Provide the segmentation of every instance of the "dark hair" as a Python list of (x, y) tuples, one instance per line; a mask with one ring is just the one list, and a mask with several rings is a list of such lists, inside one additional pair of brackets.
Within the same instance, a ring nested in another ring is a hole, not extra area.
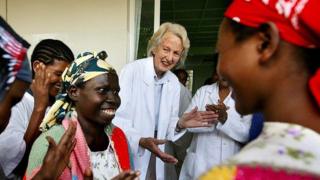
[(315, 74), (315, 73), (320, 66), (320, 49), (318, 48), (304, 48), (296, 46), (296, 54), (301, 57), (302, 57), (303, 61), (303, 63), (308, 70), (310, 74), (311, 75)]
[(31, 62), (32, 64), (35, 60), (39, 60), (45, 64), (51, 64), (55, 61), (53, 60), (65, 61), (69, 63), (70, 63), (74, 60), (74, 56), (70, 48), (60, 40), (48, 39), (44, 39), (37, 44), (33, 51), (33, 52), (31, 56)]
[[(295, 52), (297, 56), (300, 56), (303, 61), (304, 62), (299, 62), (302, 63), (306, 67), (310, 75), (313, 75), (320, 66), (320, 49), (318, 48), (306, 48), (295, 45), (291, 43), (291, 45), (295, 48)], [(242, 42), (255, 34), (264, 30), (265, 26), (261, 26), (260, 28), (254, 28), (243, 25), (234, 21), (230, 19), (228, 19), (228, 21), (231, 27), (233, 33), (235, 34), (236, 42)]]
[(204, 82), (203, 85), (210, 85), (214, 83), (215, 83), (212, 77), (208, 77)]
[(181, 73), (185, 74), (188, 79), (189, 75), (186, 70), (182, 69), (176, 69), (172, 72), (178, 77), (179, 74)]

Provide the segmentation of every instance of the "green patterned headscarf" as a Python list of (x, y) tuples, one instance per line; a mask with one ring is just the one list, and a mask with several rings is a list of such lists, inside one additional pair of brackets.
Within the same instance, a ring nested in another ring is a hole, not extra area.
[(63, 72), (62, 77), (62, 85), (61, 89), (59, 93), (56, 97), (56, 100), (45, 117), (43, 121), (40, 126), (40, 131), (46, 130), (56, 124), (56, 122), (61, 122), (65, 117), (68, 112), (74, 110), (74, 105), (72, 101), (68, 96), (67, 92), (72, 85), (76, 86), (85, 82), (102, 74), (105, 74), (109, 72), (114, 70), (111, 65), (108, 64), (105, 59), (106, 59), (107, 55), (105, 51), (103, 51), (97, 54), (90, 52), (86, 52), (79, 55), (75, 61)]

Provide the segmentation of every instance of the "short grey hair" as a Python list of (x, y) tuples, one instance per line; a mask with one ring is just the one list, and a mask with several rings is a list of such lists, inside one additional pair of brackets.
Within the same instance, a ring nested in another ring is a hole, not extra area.
[(172, 33), (181, 39), (182, 43), (183, 49), (180, 59), (179, 64), (184, 64), (185, 59), (186, 59), (190, 46), (190, 41), (187, 35), (187, 31), (186, 30), (182, 25), (174, 23), (167, 22), (162, 24), (161, 25), (157, 31), (157, 33), (156, 31), (148, 42), (147, 50), (147, 54), (148, 56), (152, 56), (152, 51), (157, 48), (160, 44), (163, 37), (167, 32), (171, 32)]

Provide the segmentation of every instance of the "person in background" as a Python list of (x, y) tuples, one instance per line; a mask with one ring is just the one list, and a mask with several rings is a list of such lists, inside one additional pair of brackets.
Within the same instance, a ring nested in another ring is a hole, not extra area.
[[(24, 93), (29, 86), (32, 80), (30, 67), (27, 58), (26, 52), (30, 45), (11, 28), (4, 19), (0, 15), (0, 80), (1, 78), (0, 85), (0, 135), (6, 127), (9, 122), (11, 114), (11, 108), (22, 99)], [(0, 179), (6, 179), (2, 168), (0, 165)]]
[(14, 105), (20, 101), (24, 93), (29, 86), (32, 80), (30, 67), (28, 63), (27, 54), (27, 50), (30, 46), (28, 42), (21, 37), (6, 23), (4, 19), (0, 15), (0, 81), (0, 115), (0, 135), (8, 124), (11, 113), (11, 109)]
[(188, 80), (189, 76), (188, 72), (184, 69), (175, 69), (173, 72), (177, 77), (179, 81), (182, 85), (186, 87), (186, 84)]
[(210, 127), (202, 128), (190, 128), (187, 130), (193, 133), (193, 138), (190, 146), (187, 151), (187, 155), (183, 164), (179, 179), (183, 180), (186, 179), (195, 179), (212, 167), (218, 165), (239, 151), (243, 143), (247, 142), (249, 138), (249, 130), (251, 123), (251, 116), (242, 116), (235, 111), (235, 103), (231, 96), (232, 91), (228, 83), (221, 78), (219, 78), (218, 82), (211, 85), (204, 86), (197, 90), (186, 113), (196, 107), (200, 110), (207, 111), (215, 111), (219, 116), (218, 120)]
[(213, 71), (210, 77), (207, 78), (204, 82), (203, 86), (208, 85), (210, 85), (216, 83), (219, 79), (219, 77), (216, 70), (216, 67), (218, 59), (218, 53), (216, 53), (218, 52), (214, 53), (213, 58), (213, 60), (212, 60), (214, 64), (213, 69)]
[(209, 85), (213, 84), (217, 82), (219, 77), (218, 78), (218, 73), (217, 75), (216, 71), (214, 71), (211, 77), (207, 78), (204, 83), (203, 85)]
[(43, 119), (48, 107), (52, 105), (61, 86), (61, 75), (66, 67), (74, 60), (73, 54), (69, 47), (62, 42), (62, 41), (50, 39), (46, 39), (39, 42), (35, 47), (31, 56), (31, 61), (33, 76), (33, 80), (30, 88), (24, 95), (21, 101), (12, 108), (12, 116), (10, 117), (10, 121), (6, 129), (0, 136), (0, 164), (3, 169), (5, 174), (8, 178), (16, 176), (20, 177), (24, 175), (30, 150), (34, 141), (40, 134), (39, 126)]
[(164, 152), (164, 144), (167, 140), (174, 141), (183, 135), (187, 127), (209, 126), (212, 121), (216, 120), (217, 116), (214, 112), (203, 112), (199, 111), (195, 108), (189, 113), (184, 114), (179, 120), (178, 114), (179, 110), (180, 88), (180, 84), (176, 76), (170, 70), (174, 68), (178, 63), (182, 63), (186, 59), (190, 44), (185, 28), (179, 24), (169, 23), (163, 23), (150, 39), (148, 45), (148, 57), (144, 59), (138, 60), (125, 66), (122, 70), (120, 76), (120, 96), (122, 101), (121, 105), (117, 111), (113, 122), (118, 126), (123, 129), (127, 136), (132, 150), (133, 151), (135, 168), (141, 171), (141, 179), (163, 179), (171, 177), (164, 173), (164, 163), (169, 163), (176, 164), (178, 159)]
[(177, 77), (180, 83), (180, 92), (179, 109), (179, 117), (182, 117), (183, 114), (189, 105), (191, 101), (192, 97), (191, 92), (186, 88), (186, 84), (189, 77), (189, 76), (186, 70), (182, 69), (175, 69), (173, 72)]
[(47, 151), (48, 147), (46, 136), (51, 136), (55, 141), (59, 140), (67, 128), (74, 122), (77, 126), (74, 138), (76, 142), (69, 158), (64, 161), (66, 165), (58, 179), (81, 179), (88, 169), (92, 171), (93, 179), (134, 179), (139, 176), (139, 172), (129, 171), (133, 168), (130, 151), (127, 140), (122, 130), (111, 123), (116, 111), (120, 104), (120, 99), (118, 93), (120, 89), (116, 72), (105, 60), (108, 54), (104, 51), (97, 54), (89, 52), (83, 53), (65, 70), (62, 76), (62, 88), (55, 102), (44, 119), (41, 125), (41, 129), (45, 131), (37, 139), (33, 145), (29, 158), (27, 173), (27, 179), (31, 179), (44, 165), (43, 160)]
[(244, 179), (248, 180), (259, 179), (287, 180), (292, 179), (320, 179), (320, 72), (320, 16), (319, 12), (320, 0), (300, 0), (292, 1), (272, 0), (268, 1), (262, 0), (234, 0), (225, 12), (225, 16), (220, 27), (217, 45), (219, 53), (218, 72), (233, 88), (236, 110), (243, 115), (255, 112), (263, 112), (264, 124), (262, 132), (257, 138), (248, 144), (238, 153), (221, 166), (213, 168), (199, 179)]
[[(186, 150), (189, 146), (191, 142), (192, 137), (192, 133), (188, 132), (186, 132), (179, 140), (174, 143), (170, 142), (166, 144), (165, 151), (169, 153), (174, 155), (177, 159), (178, 163), (173, 166), (174, 165), (166, 164), (165, 166), (167, 174), (176, 174), (176, 175), (173, 179), (178, 179), (184, 159), (186, 154)], [(189, 78), (189, 76), (188, 72), (184, 69), (177, 69), (173, 70), (173, 72), (177, 77), (180, 83), (180, 90), (179, 111), (179, 117), (181, 118), (183, 114), (187, 109), (191, 101), (192, 97), (191, 92), (186, 88), (186, 84)], [(175, 172), (171, 171), (175, 170)]]
[[(24, 92), (28, 89), (32, 79), (32, 74), (26, 54), (29, 44), (24, 40), (6, 23), (2, 17), (0, 17), (0, 55), (1, 59), (0, 63), (1, 72), (0, 77), (1, 81), (0, 90), (0, 126), (1, 128), (0, 133), (4, 130), (11, 116), (11, 108), (22, 99)], [(59, 144), (55, 144), (51, 137), (47, 137), (50, 145), (44, 161), (44, 165), (34, 179), (37, 180), (43, 180), (56, 177), (62, 172), (59, 172), (60, 167), (66, 166), (63, 159), (68, 156), (68, 151), (73, 148), (72, 141), (73, 143), (73, 136), (75, 132), (75, 126), (71, 125), (63, 136)], [(2, 168), (0, 166), (0, 179), (7, 179), (3, 172)], [(90, 179), (90, 171), (83, 175), (88, 179)], [(56, 168), (52, 168), (53, 164)]]

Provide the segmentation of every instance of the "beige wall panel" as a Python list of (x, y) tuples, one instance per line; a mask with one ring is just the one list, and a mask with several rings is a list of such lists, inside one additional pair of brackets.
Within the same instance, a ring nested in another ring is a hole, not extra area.
[(6, 0), (0, 0), (0, 16), (2, 16), (5, 20), (6, 16)]
[(118, 72), (126, 62), (127, 54), (127, 41), (128, 37), (127, 33), (128, 29), (127, 24), (127, 0), (27, 0), (10, 0), (8, 3), (8, 22), (24, 37), (33, 45), (28, 53), (30, 55), (35, 44), (45, 38), (54, 38), (62, 40), (73, 49), (75, 56), (80, 52), (91, 50), (99, 51), (106, 50), (109, 56), (109, 60)]

